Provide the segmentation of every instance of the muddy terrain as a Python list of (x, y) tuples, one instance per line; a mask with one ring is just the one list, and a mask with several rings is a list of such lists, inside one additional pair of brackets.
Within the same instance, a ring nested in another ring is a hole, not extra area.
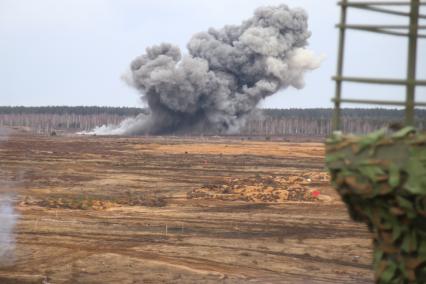
[(295, 143), (279, 141), (252, 141), (216, 137), (202, 138), (149, 137), (39, 136), (16, 133), (0, 141), (0, 160), (1, 194), (12, 193), (19, 219), (15, 229), (16, 247), (0, 270), (0, 283), (373, 283), (370, 236), (365, 225), (351, 222), (344, 206), (330, 186), (324, 167), (324, 149), (321, 143)]

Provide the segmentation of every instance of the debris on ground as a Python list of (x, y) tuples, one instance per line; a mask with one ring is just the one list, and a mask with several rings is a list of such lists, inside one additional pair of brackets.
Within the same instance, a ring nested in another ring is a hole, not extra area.
[(254, 176), (256, 177), (225, 179), (222, 183), (206, 184), (199, 188), (193, 190), (187, 193), (187, 199), (215, 199), (232, 201), (237, 200), (251, 202), (273, 202), (296, 201), (331, 201), (330, 197), (322, 195), (320, 190), (314, 186), (320, 183), (329, 181), (327, 173), (317, 173), (313, 175), (277, 176)]

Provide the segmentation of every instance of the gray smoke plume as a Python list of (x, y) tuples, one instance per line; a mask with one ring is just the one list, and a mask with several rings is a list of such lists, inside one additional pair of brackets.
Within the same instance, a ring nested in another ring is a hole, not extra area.
[(321, 59), (305, 48), (311, 34), (308, 30), (307, 15), (303, 9), (290, 9), (286, 4), (274, 7), (261, 7), (256, 10), (253, 17), (245, 21), (240, 25), (230, 25), (218, 30), (211, 28), (207, 31), (195, 34), (187, 45), (189, 54), (182, 56), (180, 49), (172, 44), (165, 43), (147, 48), (146, 53), (138, 57), (131, 63), (129, 75), (124, 77), (128, 83), (140, 91), (142, 100), (149, 105), (150, 115), (142, 115), (125, 121), (117, 127), (105, 126), (95, 129), (94, 133), (103, 134), (144, 134), (189, 133), (207, 130), (211, 132), (232, 132), (237, 130), (253, 112), (261, 100), (289, 86), (301, 89), (304, 85), (303, 76), (305, 72), (319, 67)]
[[(11, 182), (5, 181), (3, 179), (3, 174), (0, 170), (0, 267), (8, 265), (13, 263), (14, 257), (15, 241), (15, 237), (13, 231), (17, 221), (17, 215), (14, 211), (13, 206), (13, 202), (12, 198), (14, 194), (11, 190), (13, 187)], [(0, 143), (1, 143), (7, 140), (10, 133), (10, 131), (6, 129), (0, 128)]]

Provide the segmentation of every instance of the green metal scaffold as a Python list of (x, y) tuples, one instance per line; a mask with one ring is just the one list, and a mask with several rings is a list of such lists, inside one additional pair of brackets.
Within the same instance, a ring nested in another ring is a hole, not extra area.
[[(426, 86), (426, 80), (416, 80), (417, 43), (418, 38), (426, 38), (426, 34), (419, 34), (418, 30), (426, 30), (426, 26), (418, 24), (419, 19), (426, 19), (426, 15), (419, 14), (420, 6), (426, 5), (419, 0), (414, 0), (402, 2), (390, 1), (372, 1), (356, 2), (347, 0), (343, 0), (337, 4), (341, 6), (341, 18), (340, 22), (337, 26), (339, 29), (339, 40), (338, 53), (337, 72), (333, 79), (336, 83), (335, 96), (332, 100), (334, 103), (333, 130), (340, 130), (341, 104), (346, 103), (384, 105), (405, 106), (405, 125), (414, 125), (414, 110), (415, 106), (426, 106), (426, 102), (416, 102), (415, 98), (416, 86)], [(345, 41), (346, 29), (358, 30), (395, 36), (399, 36), (408, 37), (408, 50), (407, 77), (402, 79), (367, 78), (363, 77), (347, 77), (343, 75)], [(405, 101), (372, 100), (342, 98), (342, 82), (349, 82), (373, 84), (399, 85), (406, 87), (406, 97)], [(360, 9), (398, 16), (409, 17), (409, 25), (361, 25), (347, 24), (347, 16), (348, 8)], [(388, 9), (394, 6), (401, 6), (410, 7), (410, 13)]]

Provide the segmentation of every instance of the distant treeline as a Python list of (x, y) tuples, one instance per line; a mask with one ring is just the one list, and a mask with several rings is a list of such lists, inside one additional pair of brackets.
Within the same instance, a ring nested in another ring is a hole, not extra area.
[[(308, 109), (263, 109), (262, 112), (269, 117), (277, 118), (286, 117), (292, 117), (315, 118), (324, 118), (331, 119), (333, 112), (333, 110), (329, 108), (310, 108)], [(393, 119), (400, 119), (404, 118), (404, 110), (398, 109), (370, 108), (347, 108), (342, 110), (342, 117), (353, 117), (357, 118), (362, 117), (368, 119), (373, 118), (380, 119), (384, 118)], [(422, 120), (426, 119), (426, 109), (416, 109), (416, 119)]]
[[(109, 114), (123, 116), (134, 116), (148, 111), (144, 108), (128, 107), (93, 106), (39, 106), (35, 107), (17, 106), (0, 106), (0, 114), (57, 114), (61, 115), (65, 114), (88, 115)], [(325, 118), (332, 118), (332, 109), (328, 108), (315, 108), (301, 109), (295, 108), (293, 109), (262, 109), (261, 112), (265, 115), (272, 118), (292, 117)], [(353, 108), (349, 109), (343, 109), (342, 113), (344, 117), (364, 117), (387, 118), (395, 119), (396, 118), (403, 118), (404, 114), (404, 110), (376, 108), (365, 109), (361, 108)], [(426, 119), (426, 109), (419, 109), (416, 113), (417, 119)]]
[[(290, 135), (295, 136), (317, 136), (324, 137), (330, 134), (332, 130), (332, 122), (333, 110), (328, 108), (317, 108), (313, 109), (268, 109), (262, 110), (263, 116), (249, 120), (240, 133), (249, 135), (282, 136)], [(341, 125), (344, 132), (360, 134), (367, 133), (397, 123), (402, 123), (404, 119), (404, 110), (374, 108), (376, 109), (342, 109)], [(420, 129), (426, 129), (426, 110), (416, 110), (416, 126)]]
[[(132, 117), (148, 111), (142, 108), (82, 106), (71, 107), (65, 106), (28, 107), (19, 106), (15, 107), (0, 107), (0, 126), (22, 127), (34, 132), (45, 134), (61, 131), (68, 132), (86, 131), (105, 124), (117, 124), (127, 117)], [(331, 127), (332, 109), (326, 108), (316, 108), (312, 109), (266, 109), (260, 110), (260, 114), (248, 119), (244, 127), (236, 134), (258, 136), (318, 136), (323, 137), (331, 134)], [(342, 127), (345, 132), (360, 133), (366, 133), (387, 126), (392, 123), (404, 121), (404, 110), (378, 109), (342, 109)], [(426, 110), (416, 110), (416, 126), (421, 129), (426, 129)]]

